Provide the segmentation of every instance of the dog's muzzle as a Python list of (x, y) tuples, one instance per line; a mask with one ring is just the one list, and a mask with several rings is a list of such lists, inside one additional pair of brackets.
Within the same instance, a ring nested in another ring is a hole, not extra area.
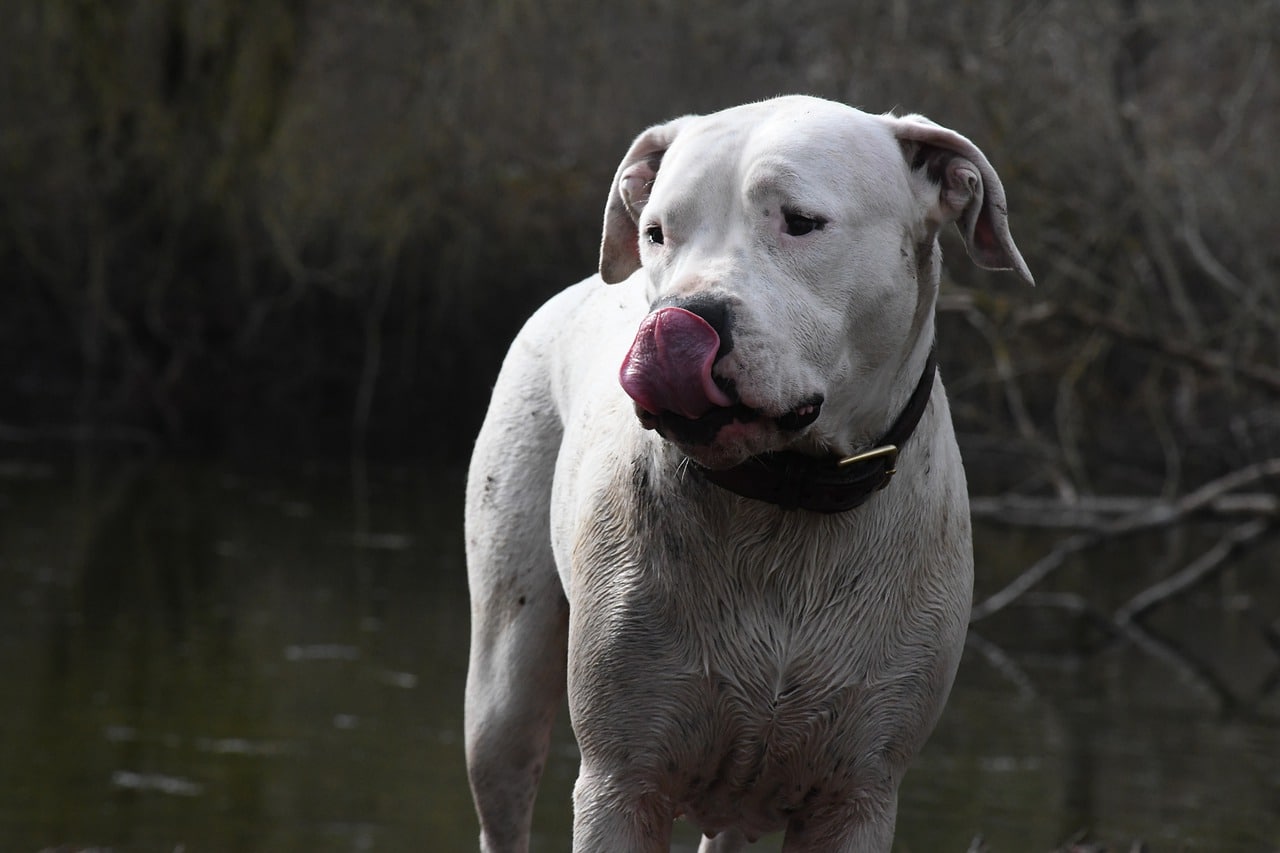
[(727, 349), (719, 331), (701, 315), (677, 306), (667, 306), (654, 311), (643, 320), (620, 370), (620, 384), (635, 403), (639, 420), (644, 427), (685, 445), (709, 445), (722, 428), (733, 423), (749, 424), (771, 419), (781, 431), (799, 431), (816, 421), (820, 414), (823, 401), (820, 395), (803, 401), (794, 408), (780, 415), (770, 416), (741, 402), (732, 383), (718, 381), (713, 372), (714, 365)]

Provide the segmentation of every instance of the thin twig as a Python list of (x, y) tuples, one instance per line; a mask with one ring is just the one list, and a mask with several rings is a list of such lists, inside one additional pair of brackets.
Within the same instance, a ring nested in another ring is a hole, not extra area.
[[(1045, 440), (1028, 411), (1006, 343), (984, 313), (975, 308), (965, 312), (964, 316), (973, 328), (984, 338), (990, 350), (998, 378), (1004, 393), (1008, 410), (1021, 436), (1034, 445), (1053, 447), (1053, 443)], [(1060, 469), (1059, 464), (1049, 464), (1046, 469), (1047, 476), (1052, 480), (1059, 495), (1066, 500), (1075, 496), (1076, 491), (1071, 481)]]
[(1063, 309), (1062, 315), (1090, 328), (1103, 330), (1130, 343), (1188, 363), (1209, 372), (1231, 374), (1273, 392), (1280, 392), (1280, 370), (1261, 364), (1238, 362), (1224, 354), (1193, 343), (1189, 343), (1167, 336), (1158, 336), (1139, 329), (1118, 318), (1080, 307)]
[(1100, 542), (1106, 537), (1095, 530), (1076, 534), (1064, 540), (1024, 571), (1011, 583), (973, 607), (970, 619), (971, 623), (977, 622), (1003, 609), (1028, 592), (1050, 574), (1062, 566), (1068, 557)]
[(1133, 621), (1154, 607), (1204, 580), (1222, 567), (1230, 556), (1261, 537), (1272, 529), (1272, 524), (1266, 520), (1254, 520), (1233, 527), (1211, 548), (1179, 572), (1145, 589), (1116, 611), (1114, 617), (1117, 623), (1126, 624)]
[(1150, 657), (1170, 667), (1184, 683), (1195, 687), (1215, 700), (1220, 710), (1235, 708), (1241, 703), (1224, 680), (1212, 669), (1175, 644), (1157, 635), (1137, 622), (1120, 623), (1115, 624), (1124, 638)]
[[(1142, 496), (1083, 496), (1068, 504), (1058, 499), (1015, 495), (971, 497), (971, 516), (989, 522), (1015, 526), (1051, 529), (1097, 529), (1111, 522), (1117, 517), (1151, 510), (1153, 506), (1171, 506), (1172, 500)], [(1199, 512), (1217, 517), (1280, 517), (1280, 496), (1269, 492), (1234, 492), (1217, 496), (1200, 508)]]
[(970, 631), (966, 638), (966, 644), (980, 654), (994, 670), (1003, 676), (1017, 688), (1020, 699), (1030, 699), (1039, 695), (1031, 678), (1013, 658), (1001, 647), (983, 637), (974, 631)]

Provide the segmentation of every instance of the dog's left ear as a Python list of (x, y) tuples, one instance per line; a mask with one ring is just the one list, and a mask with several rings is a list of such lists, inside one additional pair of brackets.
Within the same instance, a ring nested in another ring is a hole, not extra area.
[(1012, 269), (1027, 283), (1034, 285), (1034, 280), (1010, 234), (1006, 198), (1000, 178), (980, 149), (965, 137), (915, 114), (901, 117), (885, 115), (902, 147), (910, 168), (936, 187), (936, 203), (931, 195), (929, 217), (937, 228), (948, 222), (955, 222), (972, 260), (983, 268), (997, 270)]

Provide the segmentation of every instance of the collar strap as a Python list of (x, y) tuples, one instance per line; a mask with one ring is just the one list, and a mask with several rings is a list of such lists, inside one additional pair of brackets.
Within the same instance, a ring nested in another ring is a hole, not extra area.
[(836, 513), (855, 509), (888, 484), (894, 474), (899, 451), (913, 433), (929, 403), (937, 370), (936, 352), (931, 348), (924, 371), (908, 403), (890, 428), (871, 449), (848, 457), (815, 457), (792, 451), (781, 451), (757, 455), (729, 469), (715, 470), (693, 465), (708, 481), (741, 496), (774, 504), (786, 510), (802, 509), (823, 513)]

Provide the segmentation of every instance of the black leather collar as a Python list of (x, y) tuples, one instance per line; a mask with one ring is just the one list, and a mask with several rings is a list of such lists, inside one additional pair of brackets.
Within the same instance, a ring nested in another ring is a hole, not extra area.
[(890, 428), (870, 450), (847, 457), (813, 457), (793, 451), (782, 451), (757, 455), (732, 468), (721, 470), (707, 469), (695, 463), (692, 467), (712, 483), (744, 497), (771, 503), (787, 510), (801, 509), (822, 513), (839, 513), (858, 507), (889, 483), (894, 473), (899, 450), (911, 436), (929, 403), (937, 370), (936, 352), (931, 348), (923, 374), (906, 406)]

